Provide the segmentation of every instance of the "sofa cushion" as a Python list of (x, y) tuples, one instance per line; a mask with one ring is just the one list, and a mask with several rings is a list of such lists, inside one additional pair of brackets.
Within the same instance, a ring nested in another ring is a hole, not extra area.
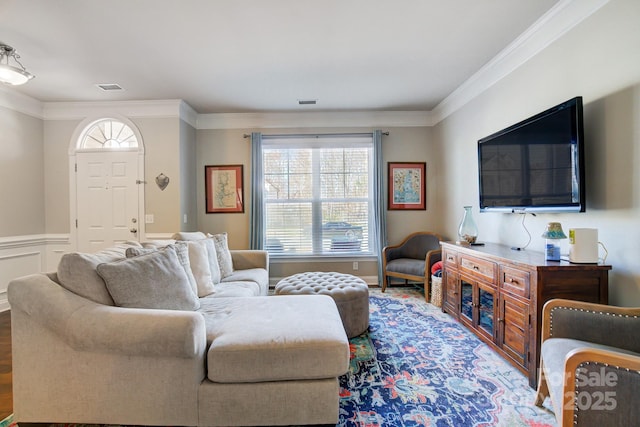
[(114, 302), (103, 280), (96, 271), (97, 264), (109, 262), (125, 258), (125, 252), (128, 247), (142, 247), (135, 242), (127, 242), (108, 249), (103, 250), (96, 253), (84, 253), (76, 252), (64, 254), (61, 258), (58, 266), (57, 273), (58, 280), (61, 286), (74, 293), (97, 303), (114, 306)]
[(203, 298), (217, 298), (240, 297), (248, 297), (263, 296), (260, 286), (256, 282), (250, 281), (238, 281), (236, 282), (233, 281), (229, 282), (221, 282), (215, 286), (215, 291)]
[(226, 278), (233, 273), (233, 264), (231, 254), (228, 245), (228, 238), (227, 233), (221, 233), (209, 236), (214, 240), (218, 263), (220, 270), (222, 279)]
[[(187, 276), (190, 285), (195, 295), (198, 293), (197, 284), (190, 265), (188, 246), (186, 242), (176, 242), (172, 245), (175, 247), (178, 258)], [(145, 254), (150, 253), (168, 245), (164, 246), (148, 247), (137, 248), (133, 247), (126, 250), (125, 254), (127, 258), (133, 257)]]
[(201, 300), (200, 313), (204, 314), (208, 341), (210, 345), (207, 358), (208, 377), (212, 382), (229, 383), (314, 379), (337, 377), (347, 372), (349, 360), (349, 344), (336, 305), (331, 297), (323, 295), (296, 295), (279, 297), (221, 298), (209, 298)]
[(174, 245), (132, 258), (125, 259), (109, 263), (105, 263), (97, 265), (97, 272), (103, 278), (110, 293), (116, 305), (129, 308), (171, 309), (176, 310), (195, 310), (199, 308), (199, 301), (192, 289), (184, 269), (180, 264)]
[(235, 270), (228, 276), (221, 281), (220, 285), (231, 282), (254, 282), (257, 286), (257, 291), (256, 296), (262, 295), (266, 296), (268, 293), (269, 281), (268, 270), (261, 268), (249, 268), (251, 269)]

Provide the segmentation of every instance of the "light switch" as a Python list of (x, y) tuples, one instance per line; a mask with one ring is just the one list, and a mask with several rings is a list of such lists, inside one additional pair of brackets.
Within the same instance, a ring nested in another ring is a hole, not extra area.
[(146, 214), (145, 217), (145, 223), (150, 224), (154, 223), (154, 215), (152, 214)]

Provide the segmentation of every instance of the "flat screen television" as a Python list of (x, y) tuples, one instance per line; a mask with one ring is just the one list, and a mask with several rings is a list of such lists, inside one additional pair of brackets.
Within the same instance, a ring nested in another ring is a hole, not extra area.
[(479, 190), (479, 206), (481, 212), (493, 211), (498, 212), (585, 212), (584, 134), (583, 129), (583, 112), (582, 97), (576, 97), (500, 131), (478, 140)]

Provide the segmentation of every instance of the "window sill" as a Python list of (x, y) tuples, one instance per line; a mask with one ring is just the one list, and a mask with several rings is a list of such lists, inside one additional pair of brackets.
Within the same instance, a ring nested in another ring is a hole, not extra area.
[(269, 257), (270, 262), (275, 264), (282, 263), (306, 263), (313, 262), (317, 263), (328, 262), (341, 262), (364, 261), (377, 262), (377, 257), (372, 254), (352, 254), (320, 255), (312, 255), (300, 256), (282, 255), (270, 254)]

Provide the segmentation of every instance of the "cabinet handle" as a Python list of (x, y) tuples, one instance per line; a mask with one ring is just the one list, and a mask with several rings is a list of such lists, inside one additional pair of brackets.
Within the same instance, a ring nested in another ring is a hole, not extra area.
[(515, 284), (519, 284), (518, 280), (512, 278), (511, 277), (510, 282)]
[(473, 269), (477, 271), (478, 269), (479, 271), (479, 267), (475, 265), (474, 264)]

